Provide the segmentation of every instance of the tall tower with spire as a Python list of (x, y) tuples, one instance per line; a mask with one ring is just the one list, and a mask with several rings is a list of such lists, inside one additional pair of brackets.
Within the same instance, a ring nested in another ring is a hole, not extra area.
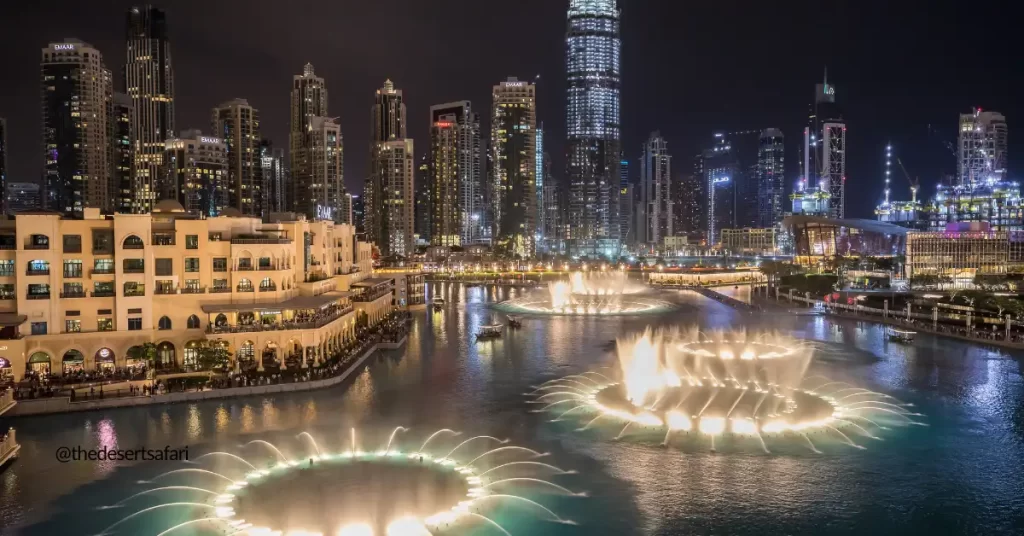
[(415, 196), (414, 177), (415, 173), (413, 140), (407, 138), (406, 131), (407, 120), (403, 94), (390, 80), (386, 80), (383, 86), (376, 91), (374, 104), (371, 109), (370, 170), (368, 181), (364, 188), (367, 239), (377, 245), (383, 255), (407, 257), (414, 253), (414, 208)]
[(817, 187), (823, 192), (828, 193), (830, 201), (829, 216), (835, 218), (845, 218), (846, 152), (846, 125), (841, 109), (838, 104), (836, 87), (827, 81), (827, 68), (825, 68), (822, 83), (815, 86), (815, 94), (808, 125), (810, 134), (809, 147), (810, 154), (804, 160), (809, 162), (806, 180), (811, 183), (808, 187)]

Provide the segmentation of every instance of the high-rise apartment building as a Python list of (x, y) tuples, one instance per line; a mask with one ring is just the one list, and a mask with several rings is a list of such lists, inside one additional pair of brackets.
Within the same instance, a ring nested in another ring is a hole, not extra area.
[(741, 172), (741, 167), (731, 144), (723, 134), (715, 134), (715, 141), (712, 147), (703, 151), (696, 168), (704, 180), (707, 196), (706, 202), (707, 210), (707, 239), (709, 245), (718, 243), (721, 229), (737, 227), (737, 189), (738, 176)]
[(674, 236), (674, 223), (671, 172), (671, 157), (668, 151), (666, 140), (657, 132), (653, 132), (644, 146), (640, 160), (641, 166), (637, 208), (636, 243), (656, 247), (660, 245), (666, 236)]
[(386, 80), (383, 86), (375, 91), (375, 102), (371, 109), (370, 162), (369, 182), (364, 189), (367, 239), (378, 245), (383, 255), (411, 255), (414, 241), (414, 161), (412, 140), (406, 138), (407, 117), (402, 90), (395, 88), (391, 80)]
[(265, 217), (269, 215), (267, 204), (267, 188), (263, 177), (260, 150), (260, 127), (259, 112), (244, 99), (235, 99), (224, 103), (213, 109), (211, 122), (214, 134), (223, 140), (228, 150), (229, 174), (228, 179), (229, 205), (237, 209), (245, 216)]
[(85, 207), (113, 210), (115, 194), (111, 182), (109, 114), (112, 100), (112, 74), (104, 67), (102, 55), (89, 44), (77, 40), (69, 39), (62, 42), (50, 44), (42, 50), (41, 63), (42, 124), (43, 128), (44, 208), (70, 216), (81, 216)]
[(784, 136), (780, 129), (770, 128), (761, 131), (759, 139), (758, 158), (756, 176), (756, 182), (758, 190), (758, 227), (763, 228), (774, 227), (781, 223), (784, 210)]
[(274, 148), (270, 140), (263, 139), (260, 144), (259, 152), (262, 177), (266, 190), (264, 203), (268, 213), (290, 212), (292, 205), (290, 201), (291, 190), (287, 166), (283, 148)]
[(1005, 117), (1001, 113), (976, 109), (972, 113), (960, 115), (960, 122), (958, 146), (958, 184), (970, 186), (985, 182), (997, 182), (1007, 179), (1008, 130)]
[(13, 214), (24, 211), (40, 210), (42, 202), (42, 191), (40, 185), (36, 183), (29, 183), (7, 182), (4, 191), (7, 201), (6, 209), (8, 213)]
[(408, 257), (415, 253), (414, 236), (414, 182), (415, 164), (413, 139), (404, 138), (375, 144), (374, 161), (372, 165), (375, 171), (379, 187), (374, 190), (374, 218), (370, 221), (374, 228), (366, 230), (375, 237), (374, 242), (385, 257), (393, 256)]
[(427, 154), (422, 157), (417, 169), (417, 173), (415, 181), (415, 216), (414, 232), (418, 238), (418, 244), (431, 244), (431, 237), (432, 215), (431, 217), (432, 193), (431, 168), (430, 161), (431, 155)]
[(165, 141), (175, 135), (174, 108), (174, 79), (166, 17), (162, 10), (149, 6), (132, 8), (128, 13), (126, 35), (127, 55), (124, 70), (126, 92), (134, 103), (133, 123), (131, 131), (134, 136), (133, 194), (134, 198), (129, 211), (135, 213), (145, 213), (150, 211), (163, 188), (159, 183), (163, 168), (162, 158), (165, 153)]
[(548, 231), (546, 227), (546, 219), (543, 214), (544, 200), (544, 183), (547, 178), (545, 175), (545, 158), (547, 157), (544, 146), (544, 132), (543, 123), (540, 123), (536, 130), (535, 163), (535, 176), (536, 182), (534, 207), (536, 207), (536, 215), (535, 236), (538, 244), (548, 237)]
[(535, 253), (536, 199), (536, 88), (534, 84), (511, 77), (492, 88), (491, 134), (492, 168), (492, 197), (495, 228), (495, 245), (510, 255), (531, 256)]
[(692, 172), (684, 173), (679, 175), (673, 188), (673, 196), (675, 200), (673, 215), (675, 219), (674, 232), (676, 236), (686, 236), (690, 243), (699, 244), (705, 237), (708, 220), (706, 216), (707, 198), (705, 194), (708, 185), (702, 171), (703, 153), (696, 160), (696, 167)]
[(633, 191), (629, 173), (629, 163), (624, 155), (620, 155), (619, 174), (619, 195), (620, 239), (624, 242), (635, 242), (635, 231), (633, 228), (633, 222), (635, 207), (635, 203)]
[[(481, 228), (481, 221), (484, 199), (479, 115), (473, 111), (470, 101), (459, 101), (430, 107), (432, 133), (435, 125), (452, 124), (455, 136), (448, 141), (455, 144), (454, 162), (457, 166), (457, 213), (460, 241), (463, 245), (479, 243), (482, 235)], [(433, 185), (439, 184), (432, 175), (430, 179)], [(433, 145), (428, 159), (434, 154)]]
[(311, 192), (321, 188), (314, 184), (313, 156), (311, 142), (313, 138), (311, 130), (314, 118), (328, 116), (328, 94), (324, 79), (316, 76), (313, 65), (308, 63), (304, 66), (302, 75), (293, 75), (290, 99), (290, 132), (289, 136), (290, 154), (290, 190), (288, 194), (289, 210), (306, 213), (311, 217), (315, 216), (315, 205), (311, 205), (312, 196)]
[(293, 210), (312, 220), (330, 220), (340, 223), (343, 216), (338, 210), (346, 193), (344, 186), (343, 149), (343, 138), (339, 124), (336, 119), (316, 116), (311, 119), (302, 144), (305, 155), (303, 180), (299, 181), (293, 179), (294, 203)]
[(816, 186), (829, 196), (829, 215), (834, 218), (845, 218), (846, 148), (846, 123), (836, 97), (836, 87), (827, 82), (827, 71), (823, 82), (815, 86), (815, 93), (808, 124), (810, 131), (809, 155), (805, 160), (809, 162), (810, 178), (811, 184), (804, 186)]
[(164, 167), (161, 183), (166, 185), (165, 198), (176, 200), (190, 214), (201, 217), (214, 217), (220, 215), (223, 210), (229, 206), (230, 196), (228, 153), (227, 146), (221, 138), (210, 136), (205, 136), (198, 130), (182, 131), (179, 137), (168, 139), (165, 143), (165, 153), (161, 160)]
[(620, 97), (620, 59), (621, 48), (619, 10), (615, 0), (569, 0), (567, 35), (567, 108), (569, 219), (571, 237), (578, 239), (620, 239), (619, 197), (619, 181), (621, 142)]
[(135, 139), (132, 128), (134, 127), (133, 115), (135, 110), (134, 102), (128, 94), (114, 92), (109, 113), (110, 164), (112, 168), (111, 183), (112, 193), (114, 197), (114, 210), (125, 213), (132, 213), (136, 198), (134, 189)]
[(6, 120), (0, 116), (0, 191), (4, 195), (0, 200), (0, 214), (6, 213), (8, 207), (7, 200), (7, 146), (7, 129)]
[(429, 172), (430, 188), (430, 241), (431, 245), (450, 246), (461, 246), (462, 216), (460, 189), (459, 133), (458, 123), (453, 115), (440, 115), (432, 122), (430, 132)]

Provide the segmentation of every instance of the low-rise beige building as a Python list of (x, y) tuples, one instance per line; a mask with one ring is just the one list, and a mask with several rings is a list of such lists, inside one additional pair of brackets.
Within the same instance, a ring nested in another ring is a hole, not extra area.
[(371, 245), (357, 241), (353, 226), (276, 214), (268, 224), (256, 218), (227, 215), (203, 220), (187, 215), (178, 203), (164, 200), (151, 214), (102, 216), (96, 209), (86, 209), (84, 219), (65, 219), (49, 212), (19, 213), (14, 220), (0, 220), (0, 376), (19, 381), (29, 372), (61, 374), (71, 371), (129, 367), (142, 364), (132, 347), (156, 344), (156, 373), (184, 372), (196, 369), (199, 349), (208, 339), (228, 346), (235, 369), (307, 365), (322, 359), (355, 337), (358, 329), (375, 325), (395, 307), (392, 279), (372, 279)]

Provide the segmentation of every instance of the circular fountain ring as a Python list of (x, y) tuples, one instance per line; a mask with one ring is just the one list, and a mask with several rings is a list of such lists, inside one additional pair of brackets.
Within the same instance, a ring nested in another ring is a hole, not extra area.
[(725, 361), (734, 360), (748, 361), (778, 359), (793, 357), (798, 355), (797, 347), (769, 343), (757, 341), (739, 340), (706, 340), (677, 344), (678, 350), (688, 355), (699, 357), (715, 358), (716, 357)]
[(821, 397), (802, 390), (786, 390), (785, 396), (772, 387), (766, 390), (753, 384), (721, 383), (704, 380), (699, 383), (663, 387), (656, 398), (638, 406), (629, 399), (626, 385), (617, 383), (598, 389), (590, 398), (591, 402), (599, 411), (639, 425), (677, 431), (697, 431), (709, 435), (733, 434), (738, 435), (768, 434), (824, 427), (832, 422), (837, 409), (831, 402)]
[(508, 312), (524, 314), (536, 314), (558, 316), (611, 316), (660, 313), (675, 308), (671, 303), (659, 300), (623, 294), (617, 303), (609, 303), (602, 300), (607, 296), (595, 295), (574, 295), (575, 303), (567, 306), (555, 308), (551, 306), (550, 300), (539, 298), (534, 299), (524, 298), (497, 303), (494, 307)]
[[(317, 457), (310, 460), (285, 463), (247, 475), (246, 484), (229, 486), (222, 497), (231, 496), (234, 515), (255, 527), (250, 532), (268, 534), (286, 527), (301, 527), (304, 534), (386, 534), (391, 523), (420, 527), (442, 524), (459, 505), (480, 493), (479, 480), (470, 469), (460, 467), (452, 460), (433, 458), (423, 453), (403, 454), (393, 451), (386, 453), (359, 453)], [(291, 534), (298, 529), (288, 529), (282, 533)], [(377, 500), (384, 495), (386, 501)]]

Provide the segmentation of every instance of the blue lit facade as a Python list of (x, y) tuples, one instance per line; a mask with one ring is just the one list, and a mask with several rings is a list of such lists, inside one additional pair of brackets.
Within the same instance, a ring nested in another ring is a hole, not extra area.
[(621, 45), (619, 11), (615, 0), (569, 0), (567, 38), (567, 119), (570, 239), (620, 238), (619, 176), (621, 159), (620, 80)]

